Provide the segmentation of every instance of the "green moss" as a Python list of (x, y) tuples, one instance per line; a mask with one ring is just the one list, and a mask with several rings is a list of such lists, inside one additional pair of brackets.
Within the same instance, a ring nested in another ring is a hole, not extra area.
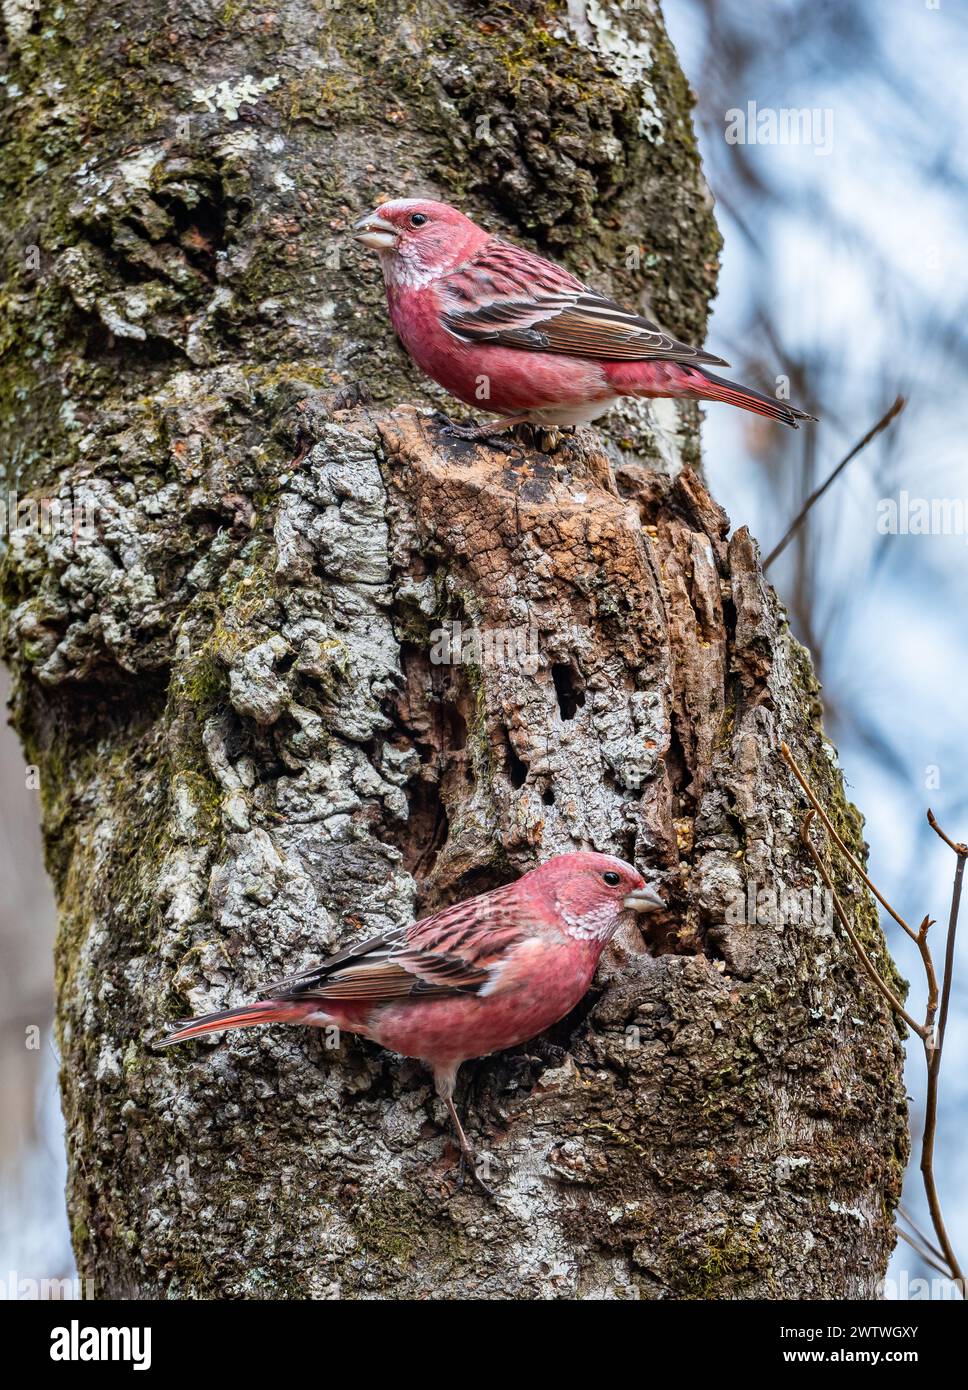
[(759, 1222), (747, 1229), (739, 1230), (728, 1226), (720, 1236), (706, 1242), (704, 1250), (693, 1264), (680, 1265), (681, 1282), (677, 1285), (677, 1291), (681, 1297), (692, 1300), (706, 1300), (722, 1297), (725, 1287), (730, 1298), (740, 1297), (743, 1285), (764, 1272), (760, 1267), (761, 1254), (760, 1243), (761, 1230)]
[(355, 1206), (350, 1214), (350, 1221), (357, 1234), (362, 1248), (370, 1259), (387, 1264), (404, 1264), (419, 1251), (424, 1256), (432, 1244), (435, 1259), (447, 1264), (465, 1254), (464, 1239), (458, 1227), (442, 1219), (428, 1229), (425, 1210), (417, 1193), (409, 1188), (383, 1187), (368, 1192), (366, 1198)]
[(228, 676), (225, 664), (216, 650), (216, 645), (213, 638), (202, 650), (191, 665), (180, 676), (181, 691), (194, 708), (199, 724), (225, 702), (228, 688)]

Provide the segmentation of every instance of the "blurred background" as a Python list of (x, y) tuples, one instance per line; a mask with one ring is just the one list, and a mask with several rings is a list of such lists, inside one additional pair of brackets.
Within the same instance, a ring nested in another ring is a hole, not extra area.
[[(19, 741), (4, 720), (0, 727), (0, 869), (5, 890), (0, 897), (0, 1235), (0, 1288), (8, 1298), (11, 1271), (26, 1279), (62, 1279), (75, 1273), (63, 1197), (66, 1169), (57, 1079), (58, 1064), (52, 1034), (52, 954), (55, 920), (52, 890), (43, 865), (39, 824), (40, 814), (39, 791), (24, 792), (35, 780), (25, 765)], [(0, 665), (0, 693), (5, 705), (9, 690), (8, 672)]]
[[(968, 839), (968, 651), (968, 528), (951, 508), (954, 534), (882, 534), (877, 524), (885, 499), (946, 500), (968, 511), (965, 446), (968, 430), (965, 251), (968, 247), (968, 159), (961, 135), (968, 126), (968, 12), (954, 0), (664, 0), (663, 11), (683, 68), (697, 96), (696, 119), (703, 159), (725, 241), (720, 289), (708, 342), (730, 361), (736, 377), (772, 392), (783, 375), (793, 401), (821, 416), (821, 424), (793, 433), (721, 405), (707, 407), (704, 448), (711, 488), (736, 525), (747, 524), (768, 554), (811, 492), (901, 394), (907, 409), (838, 477), (770, 572), (798, 635), (811, 650), (824, 688), (828, 732), (837, 745), (852, 796), (867, 817), (871, 874), (902, 915), (916, 922), (927, 912), (938, 920), (936, 954), (940, 956), (955, 859), (924, 821), (929, 805), (953, 839)], [(59, 1278), (73, 1272), (63, 1198), (64, 1168), (51, 1021), (52, 908), (35, 819), (25, 817), (20, 794), (0, 797), (0, 864), (7, 889), (0, 903), (0, 1276)], [(950, 1232), (963, 1260), (968, 1249), (968, 920), (965, 916), (945, 1058), (938, 1146), (938, 1178)], [(913, 949), (889, 920), (885, 924), (898, 965), (911, 982), (913, 1013), (923, 1013), (923, 981)], [(0, 776), (4, 789), (22, 788), (26, 774), (18, 743), (6, 727), (0, 733)], [(908, 1047), (915, 1147), (920, 1138), (925, 1088), (921, 1045)], [(902, 1242), (889, 1271), (898, 1295), (930, 1272)], [(904, 1201), (920, 1225), (929, 1229), (914, 1157)]]
[[(929, 805), (953, 840), (968, 840), (968, 449), (968, 280), (963, 271), (968, 242), (968, 68), (968, 7), (953, 0), (663, 0), (666, 24), (697, 101), (695, 116), (702, 157), (726, 245), (708, 346), (731, 361), (735, 377), (773, 392), (779, 373), (790, 379), (790, 400), (820, 416), (821, 423), (794, 433), (725, 407), (707, 407), (703, 450), (712, 491), (736, 525), (747, 524), (768, 556), (813, 490), (902, 394), (905, 410), (833, 483), (769, 573), (823, 684), (827, 731), (839, 750), (850, 794), (865, 815), (872, 878), (907, 921), (934, 916), (935, 959), (942, 958), (955, 859), (925, 823)], [(949, 1234), (964, 1264), (968, 1235), (968, 921), (964, 916), (942, 1077), (937, 1173)], [(913, 516), (917, 499), (950, 504), (951, 534), (880, 534), (877, 517), (906, 491)], [(918, 1040), (907, 1044), (914, 1152), (905, 1188), (905, 1208), (929, 1231), (917, 1165), (924, 1101), (924, 1050)], [(885, 914), (885, 929), (900, 970), (911, 982), (910, 1011), (923, 1018), (925, 983), (915, 948)], [(913, 1278), (932, 1277), (911, 1249), (899, 1242), (890, 1271), (901, 1297)], [(794, 127), (808, 136), (797, 145), (781, 138)]]

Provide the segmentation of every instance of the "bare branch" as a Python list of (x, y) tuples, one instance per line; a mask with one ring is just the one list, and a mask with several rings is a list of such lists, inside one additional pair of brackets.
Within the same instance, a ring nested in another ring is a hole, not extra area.
[(943, 1044), (947, 1023), (954, 966), (956, 937), (965, 866), (968, 849), (963, 843), (953, 842), (940, 828), (933, 814), (929, 809), (928, 822), (939, 836), (957, 855), (946, 940), (940, 1011), (936, 1036), (931, 1039), (932, 1045), (928, 1053), (928, 1079), (920, 1166), (932, 1221), (942, 1250), (955, 1278), (959, 1279), (964, 1290), (964, 1278), (945, 1228), (934, 1175), (934, 1153), (937, 1131), (938, 1098)]
[[(883, 998), (923, 1042), (927, 1069), (925, 1121), (922, 1137), (920, 1167), (926, 1197), (939, 1249), (919, 1233), (907, 1213), (901, 1213), (945, 1268), (900, 1229), (898, 1233), (932, 1267), (954, 1279), (964, 1299), (966, 1295), (964, 1276), (946, 1231), (934, 1173), (934, 1156), (937, 1126), (940, 1065), (954, 970), (956, 934), (968, 846), (950, 839), (940, 827), (931, 810), (927, 813), (929, 824), (957, 856), (948, 925), (938, 1027), (935, 1031), (935, 1019), (939, 1006), (939, 988), (927, 936), (934, 920), (925, 914), (918, 929), (915, 933), (880, 893), (843, 842), (804, 773), (800, 769), (787, 744), (783, 743), (780, 751), (813, 808), (805, 813), (800, 835), (830, 893), (838, 917), (861, 964)], [(878, 973), (848, 919), (833, 884), (833, 880), (811, 838), (809, 829), (816, 814), (841, 852), (878, 901), (918, 946), (928, 988), (924, 1023), (920, 1024), (911, 1016)]]
[(911, 1246), (926, 1264), (946, 1277), (950, 1277), (950, 1271), (937, 1261), (924, 1250), (904, 1231), (898, 1228), (897, 1233), (899, 1238)]
[(968, 856), (968, 846), (963, 843), (952, 841), (941, 828), (932, 810), (929, 808), (927, 812), (927, 818), (930, 826), (947, 845), (958, 855), (963, 858)]
[(765, 559), (762, 567), (765, 573), (771, 564), (786, 548), (812, 508), (826, 492), (852, 460), (866, 448), (903, 410), (908, 402), (904, 397), (898, 396), (888, 410), (880, 419), (852, 448), (839, 462), (820, 486), (812, 492), (782, 538)]
[(785, 741), (781, 746), (781, 753), (832, 838), (855, 871), (885, 909), (912, 940), (918, 942), (918, 936), (881, 894), (847, 847), (836, 830), (793, 756)]
[(831, 893), (835, 910), (861, 964), (879, 992), (912, 1030), (922, 1038), (926, 1037), (927, 1030), (906, 1011), (903, 1005), (878, 973), (849, 921), (837, 894), (830, 876), (809, 836), (809, 828), (815, 814), (813, 810), (806, 812), (801, 828), (801, 839), (811, 854), (825, 885)]
[(944, 1259), (943, 1252), (936, 1246), (931, 1238), (918, 1224), (903, 1203), (899, 1203), (897, 1209), (900, 1216), (907, 1222), (917, 1239), (938, 1259)]

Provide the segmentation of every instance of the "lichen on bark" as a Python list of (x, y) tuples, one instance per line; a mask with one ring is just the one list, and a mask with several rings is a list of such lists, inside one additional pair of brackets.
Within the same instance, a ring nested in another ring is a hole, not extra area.
[[(906, 1147), (898, 1033), (830, 923), (727, 925), (727, 904), (747, 882), (810, 887), (816, 880), (798, 842), (800, 804), (775, 755), (781, 737), (798, 746), (855, 848), (863, 834), (821, 730), (818, 688), (742, 529), (734, 535), (699, 478), (695, 410), (629, 411), (550, 457), (500, 454), (443, 439), (429, 409), (442, 401), (390, 340), (375, 271), (340, 240), (351, 218), (393, 191), (443, 195), (629, 299), (648, 292), (670, 329), (701, 338), (719, 245), (689, 123), (689, 97), (655, 7), (490, 3), (206, 8), (137, 1), (119, 29), (111, 4), (46, 10), (11, 37), (2, 178), (15, 232), (5, 232), (0, 410), (9, 487), (92, 509), (93, 527), (12, 534), (3, 565), (4, 647), (15, 676), (14, 719), (42, 779), (44, 834), (61, 915), (57, 971), (72, 1222), (79, 1265), (101, 1294), (264, 1297), (829, 1297), (871, 1293), (886, 1261)], [(545, 1039), (466, 1068), (470, 1125), (502, 1164), (499, 1206), (453, 1188), (454, 1150), (422, 1067), (349, 1039), (334, 1053), (315, 1032), (258, 1031), (172, 1055), (150, 1050), (165, 1019), (244, 999), (343, 940), (508, 880), (545, 856), (580, 844), (631, 856), (668, 893), (671, 909), (654, 933), (617, 941), (585, 1003)], [(526, 634), (527, 663), (473, 652), (465, 662), (436, 663), (433, 644), (455, 624), (472, 632)], [(870, 901), (857, 895), (854, 909), (883, 971), (891, 969)]]

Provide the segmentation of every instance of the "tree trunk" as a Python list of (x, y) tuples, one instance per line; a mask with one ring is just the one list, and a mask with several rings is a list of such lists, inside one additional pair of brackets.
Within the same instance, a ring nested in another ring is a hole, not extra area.
[[(843, 795), (808, 657), (791, 637), (745, 529), (734, 535), (699, 479), (695, 408), (629, 409), (550, 456), (473, 447), (444, 438), (427, 404), (443, 404), (391, 338), (376, 265), (341, 239), (352, 218), (394, 193), (438, 195), (630, 300), (651, 291), (656, 314), (678, 335), (701, 340), (719, 245), (689, 123), (689, 96), (655, 6), (422, 0), (258, 7), (135, 0), (125, 6), (6, 4), (9, 132), (4, 144), (6, 324), (0, 398), (9, 494), (62, 501), (63, 515), (12, 530), (3, 583), (15, 722), (40, 777), (47, 854), (60, 908), (57, 973), (72, 1224), (79, 1267), (101, 1297), (840, 1297), (872, 1294), (889, 1252), (907, 1141), (899, 1035), (825, 910), (771, 913), (769, 894), (818, 884), (798, 839), (802, 802), (776, 754), (781, 738), (795, 744), (850, 842), (860, 849), (862, 820)], [(423, 1068), (351, 1038), (333, 1052), (313, 1030), (262, 1029), (159, 1055), (150, 1046), (169, 1019), (246, 1000), (339, 943), (509, 880), (548, 856), (578, 846), (623, 854), (665, 888), (673, 910), (652, 930), (616, 941), (583, 1005), (547, 1037), (464, 1068), (469, 1130), (499, 1160), (497, 1205), (454, 1183), (455, 1151)], [(885, 974), (891, 967), (871, 901), (855, 893), (855, 918)]]

